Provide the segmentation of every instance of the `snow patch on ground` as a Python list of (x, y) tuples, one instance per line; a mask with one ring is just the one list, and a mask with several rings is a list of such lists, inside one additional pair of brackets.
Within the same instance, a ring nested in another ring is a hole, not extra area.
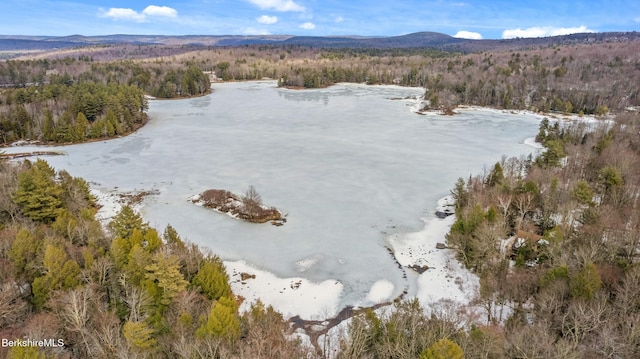
[(383, 302), (389, 300), (393, 294), (395, 288), (394, 284), (387, 280), (380, 280), (375, 282), (371, 288), (367, 296), (367, 300), (372, 302), (377, 303)]
[[(258, 299), (266, 305), (271, 305), (287, 319), (297, 315), (306, 320), (322, 319), (336, 316), (339, 310), (338, 305), (343, 289), (343, 284), (335, 280), (328, 280), (318, 283), (302, 278), (280, 278), (272, 273), (254, 267), (243, 261), (224, 261), (233, 293), (245, 298), (240, 308), (240, 312), (247, 311)], [(255, 277), (242, 281), (242, 272)]]
[[(479, 278), (465, 268), (455, 257), (455, 251), (451, 249), (436, 249), (437, 243), (445, 243), (447, 234), (455, 221), (455, 216), (451, 215), (445, 218), (429, 218), (425, 220), (425, 226), (421, 231), (403, 234), (395, 234), (388, 239), (398, 263), (404, 267), (414, 266), (421, 267), (425, 266), (429, 268), (421, 274), (417, 274), (417, 291), (416, 296), (423, 306), (445, 299), (452, 300), (460, 304), (469, 304), (477, 294), (479, 290)], [(438, 209), (451, 204), (452, 198), (448, 196), (438, 201)]]
[(105, 226), (110, 222), (113, 217), (122, 209), (122, 205), (121, 198), (117, 193), (113, 192), (108, 192), (94, 188), (90, 188), (90, 194), (95, 198), (98, 205), (100, 207), (96, 214), (96, 219), (101, 222)]
[(524, 145), (528, 145), (536, 149), (543, 149), (544, 147), (541, 143), (537, 142), (536, 143), (535, 137), (531, 137), (524, 140)]
[[(116, 190), (109, 191), (105, 189), (99, 189), (91, 186), (90, 190), (90, 194), (94, 197), (99, 208), (96, 214), (96, 218), (105, 228), (112, 219), (116, 215), (120, 212), (122, 208), (128, 201), (126, 196), (136, 192), (120, 192)], [(140, 213), (142, 208), (142, 202), (131, 204), (130, 205), (135, 212)]]

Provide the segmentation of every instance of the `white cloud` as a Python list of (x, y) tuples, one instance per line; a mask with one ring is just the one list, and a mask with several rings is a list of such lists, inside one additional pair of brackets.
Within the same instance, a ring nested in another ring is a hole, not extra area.
[(169, 17), (174, 18), (179, 15), (175, 9), (165, 6), (148, 5), (141, 13), (129, 8), (109, 8), (108, 10), (100, 9), (100, 16), (113, 19), (114, 20), (121, 20), (141, 22), (146, 22), (149, 17)]
[(471, 39), (478, 40), (483, 39), (483, 37), (480, 33), (461, 30), (456, 33), (453, 37), (458, 38)]
[(176, 10), (170, 7), (164, 6), (149, 5), (143, 10), (142, 14), (149, 16), (172, 17), (172, 18), (177, 17), (178, 14)]
[(525, 29), (508, 29), (503, 31), (502, 36), (503, 39), (520, 38), (543, 37), (553, 36), (566, 35), (577, 33), (592, 33), (596, 31), (589, 29), (583, 25), (578, 27), (570, 27), (566, 28), (562, 27), (553, 27), (549, 26), (543, 27), (532, 27)]
[(255, 20), (258, 20), (256, 21), (262, 24), (274, 24), (278, 22), (278, 18), (275, 16), (271, 16), (263, 15)]
[(337, 23), (341, 23), (344, 22), (344, 18), (342, 16), (338, 16), (335, 18), (335, 22)]
[(315, 29), (316, 25), (310, 22), (306, 22), (300, 25), (299, 24), (299, 28), (301, 28), (307, 30), (311, 30)]
[(270, 9), (284, 12), (291, 11), (302, 12), (306, 11), (304, 7), (296, 3), (292, 0), (248, 0), (253, 4), (263, 9)]
[(135, 11), (135, 10), (127, 8), (111, 8), (106, 11), (103, 11), (102, 16), (105, 17), (110, 18), (114, 20), (127, 20), (132, 21), (143, 22), (146, 20), (146, 16)]

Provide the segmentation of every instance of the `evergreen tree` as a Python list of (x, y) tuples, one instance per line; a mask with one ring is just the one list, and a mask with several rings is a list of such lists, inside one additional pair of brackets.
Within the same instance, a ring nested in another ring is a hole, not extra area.
[(575, 275), (571, 282), (571, 293), (573, 297), (587, 299), (591, 299), (600, 288), (602, 284), (602, 280), (596, 266), (592, 263), (587, 263), (582, 270)]
[(467, 186), (463, 178), (458, 178), (453, 190), (450, 192), (453, 197), (455, 204), (456, 212), (465, 207), (468, 203), (469, 193), (467, 189)]
[(124, 337), (129, 347), (135, 351), (149, 352), (157, 345), (157, 341), (153, 336), (153, 330), (148, 327), (144, 322), (135, 322), (127, 321), (124, 325), (122, 331)]
[(588, 182), (584, 180), (579, 180), (575, 185), (571, 193), (572, 197), (576, 199), (579, 203), (583, 204), (587, 204), (589, 205), (593, 204), (593, 199), (594, 195), (592, 191)]
[(43, 261), (44, 275), (35, 279), (32, 286), (34, 298), (33, 297), (34, 305), (38, 308), (42, 308), (48, 298), (51, 291), (58, 289), (72, 289), (80, 284), (79, 276), (81, 271), (78, 263), (68, 257), (67, 253), (63, 249), (49, 243), (45, 248)]
[(48, 141), (54, 141), (55, 139), (55, 125), (51, 111), (46, 111), (45, 114), (45, 118), (42, 131), (43, 138)]
[(37, 261), (42, 249), (42, 240), (36, 237), (32, 232), (25, 228), (21, 228), (17, 233), (8, 252), (9, 259), (17, 275), (22, 278), (27, 282), (32, 282), (41, 272), (41, 264)]
[(193, 278), (191, 283), (204, 295), (211, 300), (217, 300), (223, 297), (227, 297), (231, 295), (231, 289), (228, 282), (228, 278), (222, 261), (217, 256), (208, 258), (203, 262), (198, 272)]
[(148, 225), (144, 224), (141, 216), (134, 211), (130, 206), (123, 206), (121, 210), (116, 215), (110, 223), (109, 226), (111, 230), (116, 237), (125, 239), (129, 237), (133, 234), (133, 230), (137, 229), (140, 230), (146, 230), (148, 227)]
[(151, 282), (159, 288), (159, 295), (157, 299), (162, 306), (168, 306), (176, 295), (187, 288), (188, 283), (180, 272), (180, 268), (177, 257), (171, 255), (167, 255), (164, 251), (158, 251), (153, 257), (151, 264), (145, 266), (146, 274), (146, 279)]
[(21, 209), (23, 214), (32, 220), (50, 223), (56, 219), (58, 211), (63, 205), (62, 197), (63, 193), (63, 189), (54, 181), (55, 172), (44, 160), (38, 159), (29, 170), (22, 172), (18, 175), (18, 189), (13, 197), (14, 201)]
[(81, 112), (78, 112), (75, 124), (75, 139), (78, 141), (84, 141), (86, 138), (88, 133), (88, 129), (90, 125), (88, 120), (85, 115)]
[(556, 167), (560, 166), (560, 160), (566, 156), (564, 148), (564, 144), (562, 140), (556, 139), (551, 140), (546, 140), (544, 144), (546, 150), (537, 158), (537, 162), (543, 167)]
[(200, 326), (196, 332), (196, 335), (203, 337), (211, 336), (233, 340), (239, 338), (240, 334), (240, 322), (237, 313), (238, 307), (234, 299), (225, 296), (214, 302), (205, 323)]
[(464, 353), (462, 349), (454, 342), (449, 339), (441, 339), (436, 342), (431, 346), (421, 353), (420, 359), (464, 359)]
[(494, 166), (486, 180), (486, 184), (490, 187), (493, 187), (501, 183), (504, 179), (503, 169), (500, 163), (498, 161)]
[(167, 225), (163, 234), (163, 238), (165, 241), (165, 243), (172, 247), (179, 249), (186, 249), (185, 244), (175, 229), (175, 228), (170, 225)]

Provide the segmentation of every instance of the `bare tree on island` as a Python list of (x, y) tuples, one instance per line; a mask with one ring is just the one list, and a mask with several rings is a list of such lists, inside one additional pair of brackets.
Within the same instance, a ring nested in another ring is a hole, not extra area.
[(261, 196), (251, 184), (242, 198), (242, 203), (246, 210), (248, 214), (252, 215), (256, 215), (260, 211), (262, 204), (262, 200)]

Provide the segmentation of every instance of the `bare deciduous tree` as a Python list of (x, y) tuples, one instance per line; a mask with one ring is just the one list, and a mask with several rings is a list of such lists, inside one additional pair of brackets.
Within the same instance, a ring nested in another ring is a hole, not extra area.
[(259, 210), (262, 204), (262, 197), (251, 184), (247, 190), (242, 198), (243, 205), (249, 214), (255, 215)]

